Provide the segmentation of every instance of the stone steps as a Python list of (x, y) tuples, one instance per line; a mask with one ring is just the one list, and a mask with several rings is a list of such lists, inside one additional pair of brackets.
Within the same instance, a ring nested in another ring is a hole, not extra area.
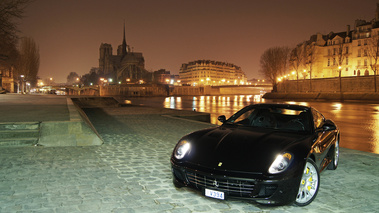
[(40, 123), (38, 122), (25, 122), (21, 123), (0, 123), (0, 147), (10, 147), (31, 146), (35, 145), (38, 143), (40, 135)]

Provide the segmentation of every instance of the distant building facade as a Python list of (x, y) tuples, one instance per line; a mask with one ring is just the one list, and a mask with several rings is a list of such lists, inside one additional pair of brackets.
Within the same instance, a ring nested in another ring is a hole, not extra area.
[(179, 78), (181, 82), (181, 84), (186, 85), (240, 85), (246, 84), (247, 80), (245, 73), (241, 69), (241, 67), (235, 65), (230, 63), (208, 60), (199, 60), (186, 63), (182, 64), (179, 74)]
[(135, 52), (131, 51), (129, 46), (127, 45), (125, 37), (125, 26), (124, 31), (123, 40), (122, 44), (118, 46), (117, 55), (113, 55), (113, 50), (111, 44), (103, 43), (100, 46), (99, 53), (100, 51), (99, 64), (99, 72), (103, 74), (106, 78), (110, 79), (114, 82), (126, 83), (127, 82), (148, 81), (152, 81), (152, 74), (145, 70), (145, 61), (142, 53)]
[(172, 75), (171, 72), (164, 69), (161, 69), (157, 71), (154, 71), (153, 76), (154, 80), (152, 81), (159, 84), (167, 84), (178, 85), (180, 84), (179, 75)]
[(13, 71), (13, 67), (10, 67), (0, 66), (0, 91), (4, 90), (11, 93), (14, 93), (14, 84)]
[(154, 78), (154, 82), (157, 83), (164, 84), (168, 84), (170, 80), (170, 75), (171, 77), (170, 71), (168, 71), (164, 69), (161, 69), (157, 71), (154, 71), (154, 75), (153, 73)]
[(322, 78), (354, 76), (361, 76), (374, 75), (374, 71), (378, 72), (379, 57), (379, 4), (377, 4), (375, 18), (370, 21), (360, 20), (356, 20), (354, 27), (351, 31), (350, 25), (347, 25), (346, 31), (337, 33), (332, 32), (326, 35), (318, 34), (311, 36), (309, 40), (299, 44), (297, 48), (303, 53), (302, 56), (293, 56), (292, 54), (290, 61), (297, 61), (296, 57), (303, 57), (299, 67), (293, 65), (297, 63), (290, 63), (290, 72), (293, 74), (289, 76), (290, 79), (305, 78), (303, 79), (316, 78)]

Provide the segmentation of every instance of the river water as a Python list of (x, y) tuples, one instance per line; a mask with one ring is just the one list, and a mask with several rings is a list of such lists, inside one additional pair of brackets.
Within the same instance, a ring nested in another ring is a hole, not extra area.
[(301, 102), (279, 101), (265, 100), (259, 95), (228, 95), (224, 96), (199, 96), (159, 97), (137, 98), (128, 98), (127, 102), (137, 105), (142, 105), (156, 107), (161, 107), (182, 110), (193, 110), (210, 113), (211, 117), (211, 123), (220, 125), (221, 123), (217, 120), (217, 116), (224, 115), (228, 117), (245, 106), (256, 103), (288, 103), (312, 106), (322, 113), (328, 119), (333, 119), (340, 129), (341, 135), (340, 147), (342, 147), (379, 154), (379, 103), (335, 102)]

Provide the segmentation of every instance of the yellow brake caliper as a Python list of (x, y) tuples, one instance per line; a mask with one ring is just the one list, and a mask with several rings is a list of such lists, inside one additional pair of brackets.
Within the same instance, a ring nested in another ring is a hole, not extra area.
[[(313, 180), (311, 175), (308, 180), (310, 182), (314, 181)], [(309, 192), (310, 191), (312, 187), (311, 188), (311, 184), (310, 186), (309, 184), (307, 188)], [(307, 168), (307, 175), (309, 172), (309, 168)]]

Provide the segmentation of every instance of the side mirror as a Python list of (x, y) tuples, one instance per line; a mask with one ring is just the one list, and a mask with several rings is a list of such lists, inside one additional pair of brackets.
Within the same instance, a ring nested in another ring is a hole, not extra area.
[(218, 120), (222, 123), (223, 123), (227, 120), (226, 119), (225, 115), (222, 115), (218, 117)]
[(322, 127), (323, 130), (326, 131), (336, 130), (336, 126), (333, 121), (329, 120), (326, 120)]

